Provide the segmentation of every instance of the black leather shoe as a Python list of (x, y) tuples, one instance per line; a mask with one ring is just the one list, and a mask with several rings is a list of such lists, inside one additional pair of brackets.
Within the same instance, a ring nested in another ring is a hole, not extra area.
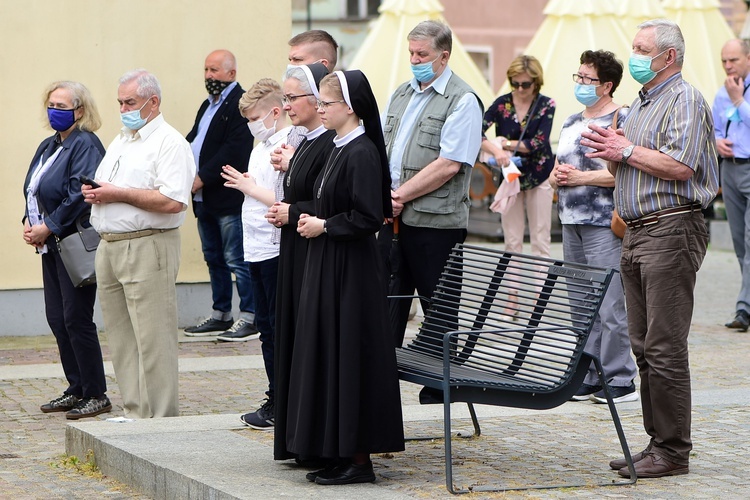
[(210, 336), (217, 335), (217, 332), (223, 332), (232, 327), (233, 323), (233, 320), (223, 321), (209, 317), (195, 326), (188, 327), (184, 329), (186, 336)]
[(328, 462), (322, 469), (307, 473), (306, 475), (306, 479), (311, 482), (316, 482), (318, 477), (328, 477), (336, 470), (342, 466), (348, 466), (350, 462), (349, 460), (344, 461), (336, 459), (329, 459)]
[(372, 462), (369, 461), (365, 464), (359, 465), (352, 463), (334, 468), (329, 474), (324, 474), (318, 475), (315, 479), (316, 484), (323, 485), (339, 485), (363, 483), (370, 483), (376, 480), (373, 469)]
[(742, 332), (747, 331), (750, 326), (750, 316), (747, 311), (741, 310), (737, 310), (734, 320), (729, 322), (725, 324), (725, 327), (732, 329), (736, 329)]
[(66, 411), (66, 412), (74, 408), (79, 401), (79, 398), (70, 394), (64, 393), (63, 395), (47, 403), (40, 406), (40, 410), (45, 413)]

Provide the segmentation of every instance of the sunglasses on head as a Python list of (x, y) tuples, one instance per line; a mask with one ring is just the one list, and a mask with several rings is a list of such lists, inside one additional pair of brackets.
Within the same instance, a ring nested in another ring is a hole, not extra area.
[(525, 89), (529, 89), (533, 84), (533, 82), (518, 82), (510, 81), (510, 86), (513, 88), (518, 89), (519, 87)]

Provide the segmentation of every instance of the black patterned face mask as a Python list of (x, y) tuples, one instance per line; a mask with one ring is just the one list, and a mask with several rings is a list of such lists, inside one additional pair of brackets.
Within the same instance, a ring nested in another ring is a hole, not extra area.
[(226, 82), (213, 79), (205, 79), (205, 85), (206, 89), (209, 95), (219, 95), (228, 85), (233, 82)]

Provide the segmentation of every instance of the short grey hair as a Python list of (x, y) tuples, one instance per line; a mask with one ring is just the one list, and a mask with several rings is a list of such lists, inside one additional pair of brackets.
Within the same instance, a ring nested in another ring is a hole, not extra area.
[(416, 27), (411, 30), (407, 37), (408, 40), (431, 40), (431, 44), (432, 48), (438, 51), (446, 51), (450, 54), (452, 50), (452, 32), (448, 26), (438, 21), (428, 20), (419, 23)]
[(306, 74), (304, 70), (299, 66), (289, 66), (285, 72), (283, 77), (283, 81), (290, 79), (294, 79), (298, 81), (301, 89), (304, 93), (308, 94), (312, 94), (314, 93), (311, 87), (310, 83)]
[(136, 92), (137, 95), (142, 98), (148, 98), (155, 95), (161, 102), (161, 90), (159, 82), (156, 76), (144, 69), (137, 69), (125, 73), (119, 80), (120, 85), (126, 84), (132, 81), (136, 81), (138, 88)]
[(654, 28), (656, 48), (661, 52), (673, 47), (676, 52), (676, 64), (679, 68), (683, 66), (685, 51), (685, 42), (680, 28), (675, 22), (665, 19), (654, 19), (641, 23), (636, 27), (640, 30), (653, 27)]

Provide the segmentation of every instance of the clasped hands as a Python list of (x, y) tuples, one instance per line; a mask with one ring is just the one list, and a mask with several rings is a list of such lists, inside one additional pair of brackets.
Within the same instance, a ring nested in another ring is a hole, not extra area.
[(43, 223), (31, 226), (29, 223), (27, 218), (24, 222), (23, 238), (26, 243), (38, 249), (43, 247), (46, 241), (52, 232), (44, 222)]
[(282, 144), (279, 148), (274, 149), (270, 156), (271, 164), (276, 171), (286, 172), (289, 166), (289, 162), (295, 151), (295, 148), (286, 144)]
[(581, 185), (581, 171), (574, 166), (569, 164), (561, 164), (557, 163), (552, 171), (552, 175), (557, 186), (573, 187), (576, 186)]
[[(314, 238), (320, 235), (324, 232), (324, 220), (304, 213), (300, 215), (297, 227), (297, 232), (302, 236), (306, 238)], [(281, 227), (289, 222), (288, 214), (289, 208), (289, 204), (281, 202), (276, 202), (270, 208), (265, 216), (268, 222), (277, 227)]]

